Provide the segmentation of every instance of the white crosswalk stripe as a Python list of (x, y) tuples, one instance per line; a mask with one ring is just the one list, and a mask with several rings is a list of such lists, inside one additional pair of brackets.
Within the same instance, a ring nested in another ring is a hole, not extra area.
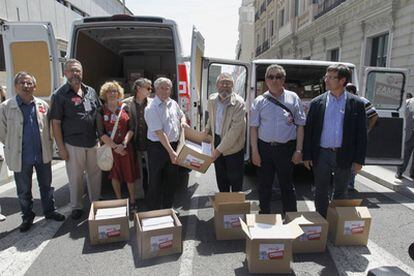
[[(410, 275), (414, 275), (414, 269), (406, 265), (387, 251), (379, 246), (370, 239), (367, 246), (345, 246), (335, 247), (329, 240), (327, 244), (327, 248), (333, 260), (338, 271), (339, 275), (367, 275), (368, 271), (374, 268), (385, 266), (396, 266), (406, 272)], [(306, 198), (305, 199), (305, 204), (309, 210), (315, 210), (314, 202)], [(391, 194), (396, 192), (392, 192)]]

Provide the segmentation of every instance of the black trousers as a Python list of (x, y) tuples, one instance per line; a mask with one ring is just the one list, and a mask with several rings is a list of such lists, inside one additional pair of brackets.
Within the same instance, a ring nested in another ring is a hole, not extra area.
[(347, 187), (351, 177), (351, 167), (345, 168), (339, 168), (336, 161), (337, 153), (329, 149), (325, 149), (321, 148), (317, 161), (313, 165), (315, 189), (315, 203), (316, 211), (326, 218), (330, 199), (343, 199), (347, 198)]
[(260, 213), (267, 214), (271, 213), (271, 206), (270, 206), (272, 194), (272, 185), (274, 182), (275, 173), (278, 178), (281, 194), (283, 213), (291, 211), (297, 211), (297, 205), (295, 189), (292, 180), (292, 173), (294, 164), (290, 162), (296, 146), (296, 141), (292, 140), (283, 144), (272, 145), (259, 139), (258, 142), (258, 148), (261, 159), (261, 166), (258, 170), (259, 182), (259, 190)]
[[(149, 177), (148, 193), (146, 198), (147, 206), (150, 210), (155, 210), (159, 209), (172, 208), (178, 180), (178, 166), (172, 164), (169, 155), (167, 151), (160, 142), (150, 142), (148, 144)], [(176, 149), (178, 143), (170, 143), (174, 150)]]
[[(242, 191), (243, 182), (244, 164), (244, 149), (236, 153), (226, 156), (220, 155), (220, 157), (216, 159), (214, 163), (215, 167), (216, 179), (219, 191), (222, 192), (237, 192)], [(214, 141), (216, 148), (220, 143), (222, 138), (218, 135), (215, 135)]]

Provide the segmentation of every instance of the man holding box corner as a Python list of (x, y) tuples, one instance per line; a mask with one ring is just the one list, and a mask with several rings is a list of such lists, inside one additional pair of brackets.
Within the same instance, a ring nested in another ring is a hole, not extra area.
[(242, 97), (238, 95), (233, 91), (234, 83), (232, 76), (228, 73), (221, 73), (217, 78), (216, 84), (218, 93), (214, 93), (209, 97), (208, 108), (209, 117), (204, 131), (205, 135), (211, 134), (213, 138), (212, 144), (214, 145), (214, 149), (212, 155), (214, 161), (217, 185), (220, 192), (237, 192), (242, 190), (243, 180), (244, 153), (246, 124), (245, 109), (245, 103)]
[(144, 114), (145, 120), (148, 126), (148, 130), (147, 134), (148, 140), (149, 178), (148, 194), (146, 198), (148, 208), (152, 210), (172, 208), (174, 195), (178, 180), (177, 152), (176, 151), (181, 131), (185, 128), (189, 127), (186, 122), (186, 118), (179, 106), (177, 102), (170, 98), (172, 87), (172, 82), (169, 78), (160, 77), (154, 83), (156, 97), (146, 106)]

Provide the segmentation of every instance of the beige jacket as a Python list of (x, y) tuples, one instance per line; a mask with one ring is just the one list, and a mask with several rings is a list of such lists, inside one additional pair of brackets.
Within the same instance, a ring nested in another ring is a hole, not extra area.
[[(221, 142), (216, 149), (224, 155), (224, 156), (236, 153), (243, 149), (245, 145), (246, 117), (246, 110), (243, 98), (233, 92), (230, 97), (229, 104), (225, 110), (223, 117), (221, 136)], [(213, 144), (214, 146), (215, 123), (216, 101), (218, 97), (218, 93), (213, 93), (208, 100), (208, 108), (209, 118), (206, 125), (206, 131), (213, 136)]]
[[(22, 167), (22, 150), (23, 128), (23, 114), (18, 105), (15, 97), (13, 97), (0, 104), (0, 140), (5, 146), (4, 151), (6, 163), (11, 171), (20, 172)], [(49, 116), (49, 105), (44, 101), (35, 97), (35, 102), (39, 129), (42, 147), (42, 156), (44, 164), (51, 162), (52, 158), (52, 150), (53, 144), (51, 135), (48, 114)]]

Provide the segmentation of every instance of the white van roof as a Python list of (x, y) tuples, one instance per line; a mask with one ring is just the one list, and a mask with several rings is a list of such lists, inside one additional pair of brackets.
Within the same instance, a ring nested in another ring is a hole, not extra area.
[(307, 60), (287, 59), (256, 59), (258, 60), (253, 60), (253, 64), (278, 64), (283, 65), (287, 64), (294, 65), (306, 65), (325, 66), (329, 66), (333, 64), (343, 64), (349, 67), (355, 68), (355, 64), (344, 62), (323, 61), (317, 60)]
[(115, 14), (117, 15), (107, 16), (85, 17), (74, 21), (73, 24), (76, 25), (87, 23), (98, 23), (111, 22), (113, 23), (114, 21), (121, 22), (129, 22), (152, 23), (160, 23), (170, 25), (177, 25), (175, 21), (161, 17), (151, 16), (133, 16), (125, 14)]

